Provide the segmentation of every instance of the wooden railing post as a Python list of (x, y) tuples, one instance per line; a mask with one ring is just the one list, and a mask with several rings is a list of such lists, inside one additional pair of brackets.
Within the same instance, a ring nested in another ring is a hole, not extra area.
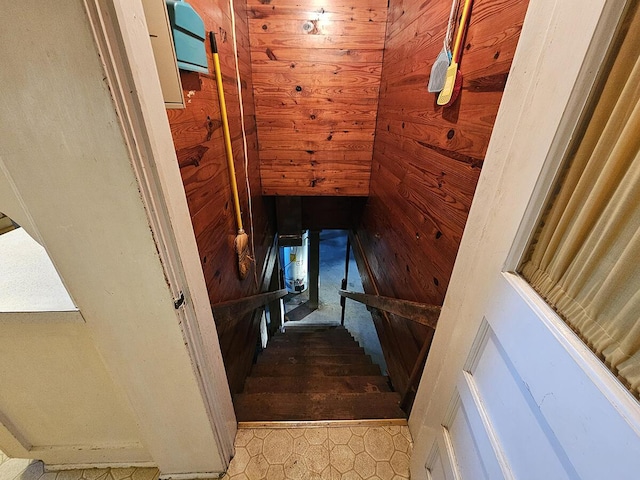
[[(346, 251), (345, 266), (345, 274), (342, 280), (341, 285), (341, 290), (346, 290), (348, 283), (349, 266), (350, 258), (350, 239), (351, 238), (347, 237)], [(341, 325), (344, 326), (345, 318), (346, 302), (346, 298), (343, 296), (340, 297), (341, 313)]]
[(399, 405), (401, 409), (405, 410), (409, 403), (409, 397), (411, 392), (417, 390), (414, 386), (419, 381), (418, 377), (422, 371), (422, 366), (424, 363), (431, 344), (431, 338), (429, 337), (425, 339), (425, 340), (412, 369), (407, 386), (402, 395), (401, 400)]
[(309, 310), (316, 310), (319, 305), (319, 279), (320, 257), (320, 230), (309, 230), (309, 273), (308, 277), (309, 287)]

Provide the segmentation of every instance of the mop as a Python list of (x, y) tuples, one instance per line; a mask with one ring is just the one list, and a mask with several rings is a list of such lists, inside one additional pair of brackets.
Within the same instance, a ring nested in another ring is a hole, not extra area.
[(452, 4), (446, 33), (444, 41), (443, 49), (439, 54), (432, 67), (428, 85), (428, 91), (431, 93), (437, 93), (441, 91), (445, 85), (446, 73), (452, 59), (450, 48), (451, 45), (452, 27), (454, 17), (458, 4), (458, 0), (453, 0)]
[(454, 47), (452, 60), (451, 64), (448, 68), (446, 74), (445, 84), (437, 99), (437, 104), (443, 106), (449, 106), (457, 99), (462, 87), (462, 75), (459, 69), (459, 64), (461, 56), (462, 46), (462, 42), (470, 12), (472, 0), (465, 0), (461, 19)]

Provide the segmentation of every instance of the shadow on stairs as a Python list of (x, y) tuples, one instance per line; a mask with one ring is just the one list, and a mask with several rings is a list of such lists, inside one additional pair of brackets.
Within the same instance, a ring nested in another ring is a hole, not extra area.
[(370, 358), (344, 327), (327, 325), (287, 326), (285, 332), (274, 335), (258, 358), (246, 380), (243, 392), (234, 396), (234, 403), (238, 422), (350, 420), (385, 419), (406, 419), (406, 415), (399, 407), (400, 395), (391, 389), (388, 377), (382, 376), (379, 366), (372, 363)]

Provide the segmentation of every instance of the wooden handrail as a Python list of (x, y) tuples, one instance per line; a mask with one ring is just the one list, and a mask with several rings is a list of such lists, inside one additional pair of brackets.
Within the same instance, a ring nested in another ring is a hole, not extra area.
[[(441, 309), (441, 307), (432, 305), (376, 295), (371, 295), (343, 290), (338, 290), (342, 299), (349, 298), (364, 304), (370, 307), (400, 316), (435, 329)], [(424, 342), (409, 376), (407, 386), (401, 396), (400, 408), (405, 409), (409, 401), (409, 396), (412, 391), (415, 391), (415, 385), (421, 372), (421, 367), (426, 358), (430, 344), (430, 340), (428, 337)]]
[[(421, 372), (427, 356), (431, 342), (431, 335), (427, 335), (418, 353), (415, 361), (410, 373), (406, 372), (408, 376), (406, 385), (401, 391), (401, 398), (400, 405), (403, 410), (407, 410), (411, 397), (411, 393), (416, 391)], [(351, 231), (349, 236), (351, 243), (361, 276), (365, 276), (369, 281), (370, 287), (375, 295), (370, 295), (373, 297), (380, 297), (380, 292), (376, 282), (375, 276), (368, 262), (363, 245), (359, 236), (355, 231)], [(429, 327), (434, 328), (439, 315), (440, 307), (434, 306), (429, 307), (435, 307), (430, 315), (426, 316), (431, 319)], [(389, 328), (392, 329), (392, 321), (388, 312), (381, 309), (377, 309), (380, 316)], [(389, 362), (388, 361), (389, 371), (392, 381), (394, 381)], [(399, 315), (405, 316), (398, 312), (389, 312)], [(383, 354), (387, 355), (383, 348)], [(363, 284), (366, 282), (363, 277)]]
[(349, 291), (341, 289), (338, 294), (342, 297), (349, 298), (364, 304), (370, 307), (385, 311), (435, 329), (441, 308), (442, 307), (433, 305), (377, 295), (372, 295)]
[(258, 294), (212, 305), (213, 314), (217, 322), (223, 322), (229, 320), (233, 317), (241, 316), (287, 295), (287, 289), (281, 289), (275, 291)]

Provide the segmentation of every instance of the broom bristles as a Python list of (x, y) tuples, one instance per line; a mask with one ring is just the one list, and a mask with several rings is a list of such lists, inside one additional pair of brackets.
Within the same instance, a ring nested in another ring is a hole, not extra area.
[(238, 267), (240, 279), (245, 279), (249, 272), (253, 260), (249, 253), (249, 238), (243, 229), (240, 229), (235, 239), (234, 244), (238, 259)]
[(443, 106), (447, 107), (453, 104), (457, 99), (461, 91), (462, 87), (462, 75), (460, 71), (458, 71), (455, 80), (453, 91), (449, 100), (446, 105)]

